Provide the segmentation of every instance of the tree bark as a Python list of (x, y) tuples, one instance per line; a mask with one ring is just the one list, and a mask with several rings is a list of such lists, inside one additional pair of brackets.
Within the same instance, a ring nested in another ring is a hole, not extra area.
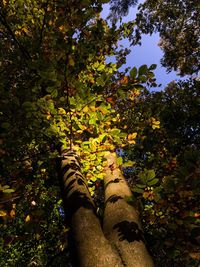
[(62, 181), (64, 204), (65, 210), (70, 221), (73, 237), (74, 242), (77, 249), (77, 256), (79, 260), (78, 266), (83, 267), (124, 267), (118, 254), (112, 247), (107, 240), (104, 235), (99, 221), (95, 213), (95, 206), (92, 199), (82, 174), (78, 156), (72, 151), (62, 151), (62, 158), (61, 167), (62, 177)]
[(105, 204), (104, 219), (103, 226), (105, 235), (113, 246), (113, 247), (117, 249), (123, 263), (123, 266), (132, 267), (153, 267), (154, 265), (152, 260), (146, 248), (143, 234), (139, 218), (139, 214), (137, 210), (134, 206), (129, 203), (132, 197), (131, 191), (120, 169), (117, 164), (117, 158), (116, 153), (109, 153), (106, 157), (108, 163), (105, 169), (106, 175), (104, 180), (105, 194)]

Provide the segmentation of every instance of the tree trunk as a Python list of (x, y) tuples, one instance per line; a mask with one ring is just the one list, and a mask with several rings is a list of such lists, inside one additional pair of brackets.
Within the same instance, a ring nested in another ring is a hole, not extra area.
[(130, 189), (127, 184), (123, 175), (116, 162), (117, 158), (116, 153), (110, 153), (106, 156), (108, 163), (105, 169), (106, 175), (104, 180), (105, 194), (105, 199), (104, 226), (104, 231), (105, 235), (113, 246), (115, 248), (116, 248), (123, 262), (123, 266), (132, 267), (153, 267), (154, 265), (152, 260), (146, 248), (143, 234), (140, 223), (139, 216), (137, 209), (129, 202), (132, 198), (132, 194)]
[(63, 193), (64, 203), (65, 210), (70, 221), (73, 237), (75, 244), (76, 249), (77, 247), (78, 266), (83, 267), (123, 267), (121, 260), (117, 252), (113, 249), (104, 235), (99, 221), (95, 213), (95, 207), (81, 171), (79, 159), (75, 152), (71, 151), (62, 151), (62, 160), (61, 164), (62, 180)]

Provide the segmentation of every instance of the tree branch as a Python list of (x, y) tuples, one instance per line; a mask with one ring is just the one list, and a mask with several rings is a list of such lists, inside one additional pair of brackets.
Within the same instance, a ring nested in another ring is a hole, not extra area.
[(22, 45), (16, 37), (14, 33), (11, 28), (7, 22), (7, 21), (3, 13), (1, 11), (0, 14), (0, 21), (6, 29), (16, 44), (19, 48), (25, 59), (30, 60), (31, 58), (30, 54), (29, 53), (26, 48)]
[(44, 11), (45, 11), (43, 19), (42, 28), (41, 29), (39, 41), (39, 48), (41, 46), (43, 38), (44, 30), (46, 22), (46, 17), (49, 1), (50, 0), (47, 0), (46, 4), (45, 5)]

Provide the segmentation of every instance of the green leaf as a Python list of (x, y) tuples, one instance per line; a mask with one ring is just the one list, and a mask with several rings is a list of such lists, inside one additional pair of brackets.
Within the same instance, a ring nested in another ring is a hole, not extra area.
[(46, 90), (46, 92), (51, 93), (53, 92), (54, 88), (55, 87), (47, 87)]
[(143, 184), (136, 184), (136, 187), (141, 188), (145, 188), (147, 186)]
[(22, 108), (27, 109), (33, 109), (33, 103), (32, 103), (28, 101), (27, 101), (22, 104)]
[(59, 90), (55, 89), (51, 92), (51, 96), (54, 98), (56, 98), (58, 95), (58, 91)]
[(148, 72), (148, 77), (150, 78), (154, 78), (155, 76), (156, 75), (152, 72)]
[(111, 136), (112, 135), (115, 136), (119, 136), (121, 131), (119, 130), (121, 129), (115, 129), (117, 128), (113, 129), (110, 131)]
[(96, 118), (92, 118), (89, 120), (89, 124), (92, 125), (96, 125)]
[(155, 175), (155, 171), (153, 170), (149, 170), (145, 169), (144, 171), (139, 173), (138, 175), (142, 182), (146, 184), (147, 184), (149, 180), (149, 183), (153, 178), (154, 180)]
[(103, 77), (98, 77), (96, 80), (97, 85), (104, 86), (105, 85), (105, 81), (101, 78)]
[(123, 164), (123, 168), (131, 167), (136, 163), (133, 161), (129, 160)]
[(155, 70), (157, 66), (157, 64), (152, 64), (149, 68), (149, 70)]
[(130, 72), (130, 77), (133, 79), (135, 79), (137, 75), (137, 68), (135, 67), (133, 67)]
[(133, 189), (133, 192), (139, 193), (143, 193), (144, 191), (144, 189), (136, 187)]
[(98, 138), (100, 144), (101, 142), (104, 143), (105, 142), (107, 138), (107, 134), (101, 134)]
[(147, 178), (148, 180), (152, 180), (155, 176), (155, 171), (153, 170), (148, 170), (147, 173)]
[(123, 158), (122, 157), (118, 157), (117, 160), (117, 164), (121, 166), (123, 163)]
[(145, 183), (146, 183), (146, 174), (144, 172), (140, 172), (138, 175), (141, 181)]
[(146, 74), (148, 70), (148, 68), (146, 64), (143, 65), (139, 67), (139, 71), (138, 72), (139, 76), (142, 75)]
[(103, 71), (101, 70), (105, 69), (105, 65), (104, 64), (100, 64), (97, 69), (99, 71)]
[(8, 129), (10, 127), (10, 123), (6, 122), (5, 122), (1, 124), (1, 127), (4, 129)]
[(141, 82), (146, 82), (148, 80), (147, 76), (143, 75), (139, 75), (141, 76), (138, 76), (138, 80)]
[(159, 181), (160, 180), (156, 178), (152, 180), (147, 182), (147, 185), (150, 186), (157, 184)]
[(13, 189), (5, 189), (4, 188), (3, 193), (12, 193), (16, 191)]

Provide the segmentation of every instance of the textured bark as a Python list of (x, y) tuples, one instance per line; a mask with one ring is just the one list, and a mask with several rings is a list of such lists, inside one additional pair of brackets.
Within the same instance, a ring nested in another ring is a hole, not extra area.
[(105, 194), (105, 201), (104, 224), (104, 231), (105, 235), (113, 246), (116, 248), (123, 262), (123, 266), (132, 267), (153, 267), (154, 265), (152, 260), (146, 248), (143, 233), (142, 231), (138, 212), (136, 208), (128, 203), (132, 196), (131, 190), (127, 184), (123, 175), (116, 162), (117, 158), (116, 153), (110, 153), (106, 156), (108, 163), (105, 169), (106, 175), (104, 180)]
[(117, 252), (113, 249), (104, 235), (99, 221), (94, 212), (95, 207), (87, 187), (83, 176), (81, 173), (80, 165), (78, 157), (73, 151), (63, 151), (62, 154), (61, 170), (62, 172), (62, 186), (64, 187), (63, 194), (65, 209), (70, 220), (71, 224), (73, 238), (77, 249), (77, 256), (79, 260), (78, 266), (83, 267), (122, 267), (123, 265), (119, 256)]

